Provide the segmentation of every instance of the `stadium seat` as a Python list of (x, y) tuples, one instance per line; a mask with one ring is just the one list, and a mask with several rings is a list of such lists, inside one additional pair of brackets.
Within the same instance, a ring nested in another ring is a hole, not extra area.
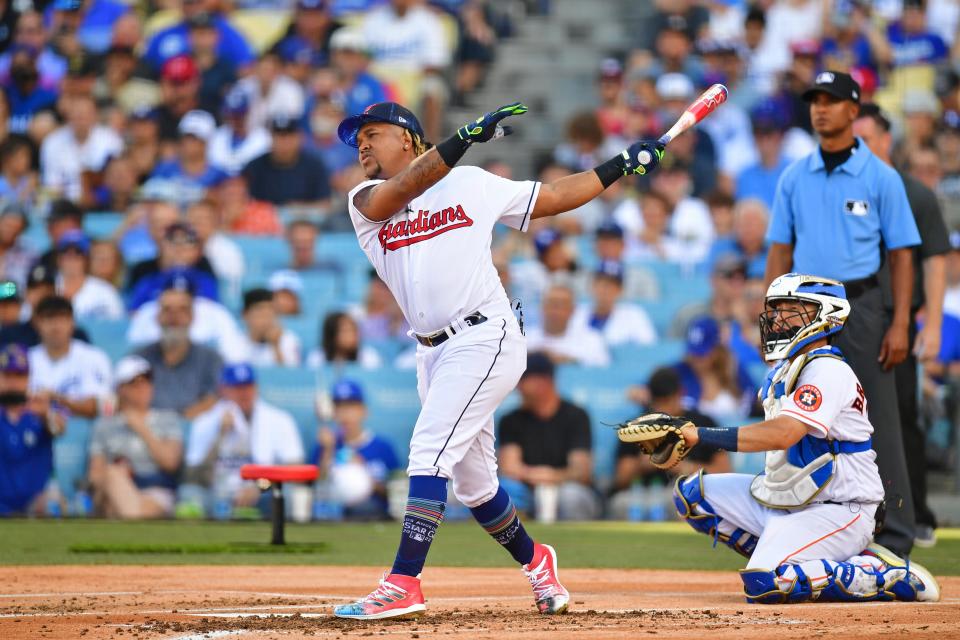
[(94, 239), (104, 239), (111, 238), (122, 223), (124, 218), (124, 213), (102, 212), (88, 214), (84, 217), (83, 224), (83, 229), (86, 234)]
[(92, 429), (92, 423), (84, 419), (71, 418), (68, 422), (64, 434), (54, 441), (54, 475), (61, 492), (68, 504), (72, 503), (76, 490), (85, 482), (88, 462), (88, 453)]
[(89, 334), (92, 344), (105, 351), (111, 361), (115, 362), (132, 350), (126, 338), (129, 322), (128, 318), (119, 320), (88, 320), (80, 323)]

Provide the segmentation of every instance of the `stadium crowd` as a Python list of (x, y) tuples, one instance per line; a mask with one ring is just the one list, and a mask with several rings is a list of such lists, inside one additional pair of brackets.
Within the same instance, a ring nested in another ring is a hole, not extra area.
[[(174, 0), (130, 4), (117, 0), (51, 0), (5, 3), (0, 13), (0, 365), (0, 514), (79, 514), (127, 518), (256, 515), (263, 506), (261, 491), (238, 477), (241, 464), (318, 463), (324, 477), (316, 491), (316, 517), (386, 518), (390, 480), (404, 467), (397, 440), (365, 426), (371, 393), (348, 374), (352, 371), (407, 370), (415, 366), (415, 345), (389, 291), (368, 269), (353, 240), (344, 195), (363, 178), (354, 153), (335, 136), (340, 119), (386, 99), (417, 107), (429, 141), (448, 131), (447, 108), (469, 103), (496, 57), (498, 41), (512, 36), (514, 7), (549, 13), (549, 2), (466, 0)], [(954, 0), (660, 0), (627, 52), (613, 52), (596, 70), (595, 107), (570, 117), (562, 140), (536, 157), (539, 180), (590, 168), (639, 138), (656, 138), (704, 87), (723, 81), (731, 99), (700, 127), (672, 141), (663, 164), (649, 180), (616, 182), (598, 200), (523, 234), (505, 230), (495, 235), (494, 256), (509, 296), (521, 299), (531, 354), (516, 408), (500, 418), (500, 471), (517, 504), (547, 518), (666, 517), (657, 488), (670, 482), (626, 448), (597, 451), (589, 397), (582, 408), (563, 394), (562, 369), (627, 369), (641, 352), (652, 366), (628, 388), (613, 389), (629, 403), (731, 425), (758, 414), (755, 391), (764, 373), (756, 321), (763, 305), (768, 223), (779, 177), (787, 166), (818, 148), (803, 93), (824, 69), (849, 70), (892, 134), (891, 161), (935, 193), (950, 235), (941, 350), (923, 359), (922, 414), (942, 451), (953, 445), (960, 343), (960, 4)], [(282, 367), (318, 383), (315, 415), (305, 418), (262, 396), (259, 382)], [(81, 477), (70, 483), (54, 466), (53, 442), (73, 430), (86, 432)], [(739, 463), (722, 452), (698, 452), (697, 463), (719, 471)], [(509, 163), (489, 162), (485, 169), (513, 178)], [(611, 460), (611, 473), (594, 473), (600, 457)], [(391, 427), (408, 434), (413, 423)]]

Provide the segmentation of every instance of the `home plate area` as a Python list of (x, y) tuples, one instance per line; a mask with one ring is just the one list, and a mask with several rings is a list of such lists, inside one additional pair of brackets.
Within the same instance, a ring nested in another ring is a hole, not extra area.
[(518, 570), (500, 569), (429, 568), (424, 577), (427, 613), (417, 620), (364, 622), (333, 619), (330, 606), (355, 599), (376, 584), (380, 569), (370, 567), (58, 566), (0, 568), (0, 638), (84, 639), (121, 638), (194, 640), (220, 638), (352, 638), (357, 637), (424, 638), (441, 637), (514, 639), (565, 638), (587, 639), (656, 637), (721, 639), (838, 637), (847, 638), (875, 638), (881, 636), (948, 639), (960, 636), (960, 586), (960, 578), (942, 578), (944, 600), (935, 604), (880, 603), (856, 604), (747, 605), (743, 600), (737, 573), (598, 569), (566, 569), (562, 576), (572, 594), (570, 613), (550, 618), (537, 615), (527, 582)]

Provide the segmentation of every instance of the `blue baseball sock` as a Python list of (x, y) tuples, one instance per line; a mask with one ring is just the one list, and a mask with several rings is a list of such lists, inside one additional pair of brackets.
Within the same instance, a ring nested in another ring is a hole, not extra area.
[(445, 478), (430, 476), (415, 476), (410, 478), (408, 500), (402, 530), (400, 543), (391, 573), (416, 577), (422, 571), (428, 552), (436, 531), (442, 521), (447, 497), (447, 482)]
[(487, 502), (470, 509), (473, 515), (480, 525), (500, 544), (505, 547), (517, 562), (523, 565), (529, 564), (534, 554), (534, 542), (521, 523), (516, 508), (504, 488), (500, 487), (493, 498)]

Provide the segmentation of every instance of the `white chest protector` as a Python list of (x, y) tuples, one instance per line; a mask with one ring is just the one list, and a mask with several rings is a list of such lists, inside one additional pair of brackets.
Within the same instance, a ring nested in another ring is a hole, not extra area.
[[(836, 455), (862, 452), (871, 449), (871, 441), (857, 442), (820, 438), (808, 434), (788, 449), (767, 452), (764, 471), (751, 482), (751, 494), (759, 503), (771, 508), (784, 509), (801, 508), (810, 503), (832, 479), (835, 472)], [(783, 398), (791, 394), (804, 367), (813, 360), (820, 357), (843, 359), (840, 351), (831, 346), (811, 351), (794, 359), (781, 361), (768, 375), (758, 395), (763, 405), (766, 419), (770, 420), (780, 414)]]

